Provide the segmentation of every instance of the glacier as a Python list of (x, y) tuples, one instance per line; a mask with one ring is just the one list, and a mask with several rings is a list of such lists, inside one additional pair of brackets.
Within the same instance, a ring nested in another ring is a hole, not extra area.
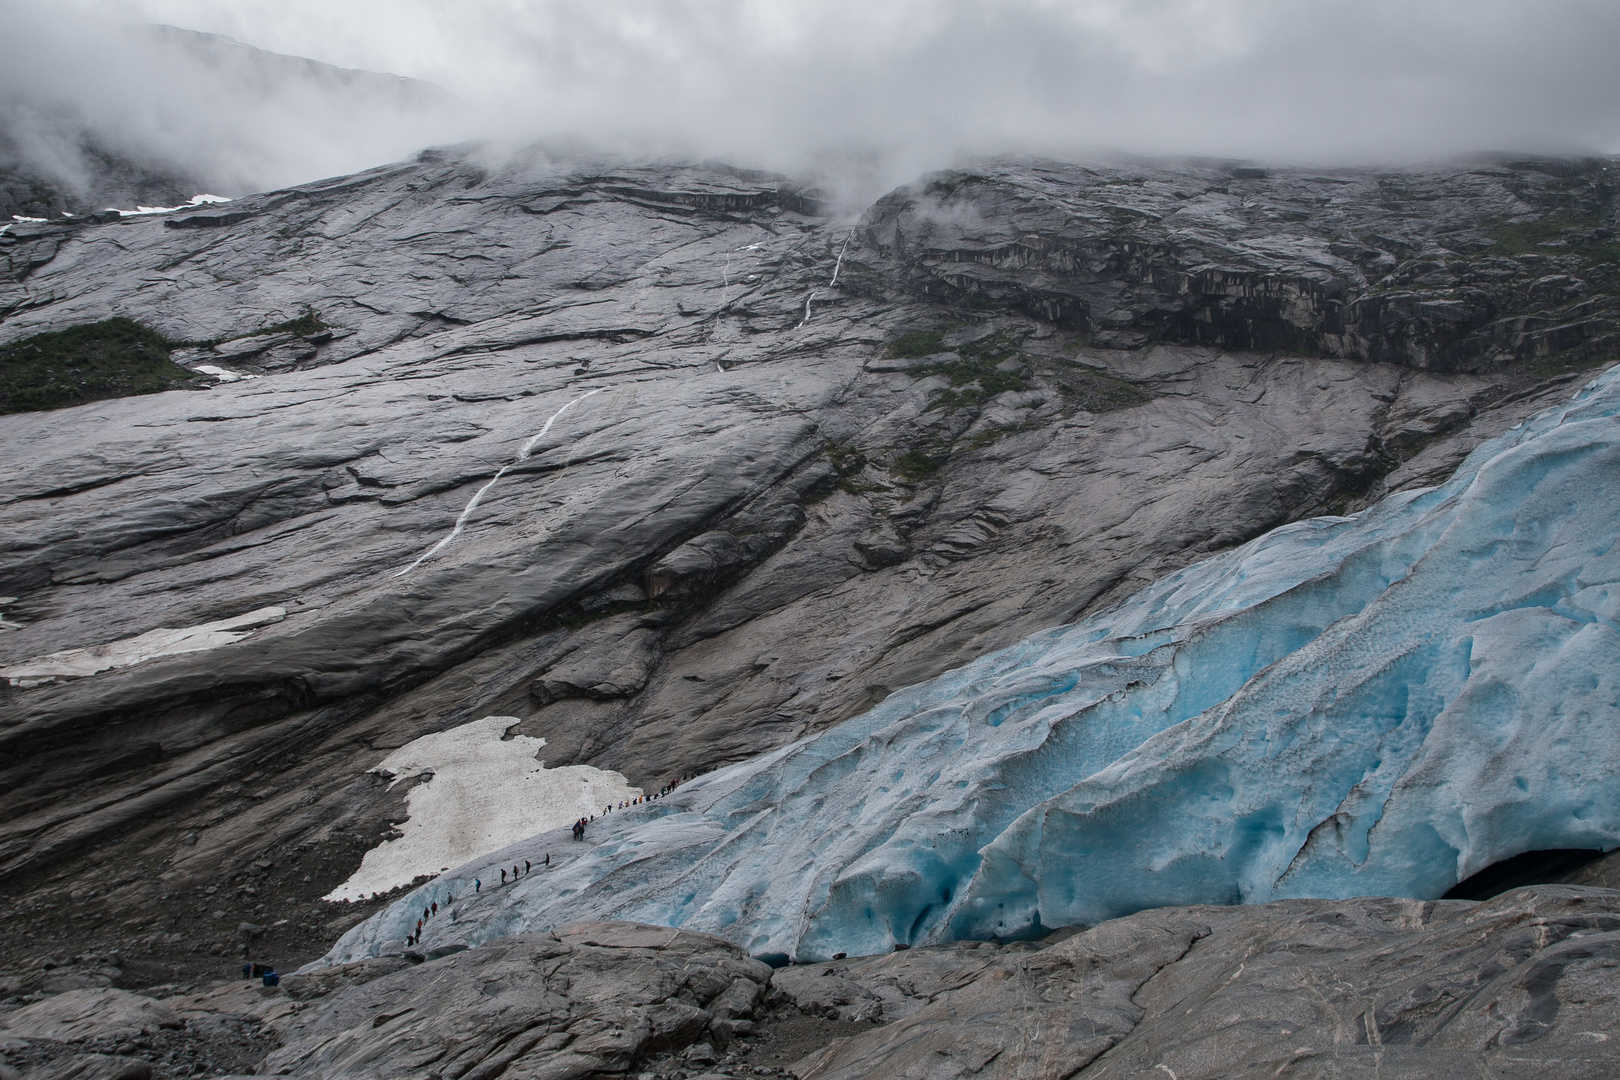
[[(1162, 905), (1260, 903), (1282, 898), (1381, 895), (1433, 898), (1487, 865), (1531, 849), (1620, 847), (1620, 367), (1597, 377), (1568, 401), (1478, 448), (1443, 486), (1393, 495), (1355, 516), (1302, 520), (1168, 576), (1106, 611), (1026, 640), (887, 699), (867, 713), (763, 756), (705, 775), (645, 804), (595, 820), (583, 844), (547, 832), (433, 880), (346, 934), (321, 963), (343, 962), (396, 948), (424, 905), (441, 903), (420, 947), (454, 948), (583, 919), (625, 919), (717, 933), (768, 959), (812, 961), (958, 939), (1029, 937)], [(502, 888), (471, 889), (482, 869), (547, 855), (551, 864)]]

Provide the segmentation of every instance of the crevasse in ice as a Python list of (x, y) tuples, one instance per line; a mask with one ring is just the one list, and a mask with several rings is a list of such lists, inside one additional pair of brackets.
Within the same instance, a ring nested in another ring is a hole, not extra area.
[(1484, 866), (1526, 850), (1620, 846), (1620, 368), (1560, 405), (1478, 449), (1443, 487), (1395, 495), (1356, 517), (1304, 520), (1169, 576), (1108, 611), (1030, 639), (891, 697), (868, 713), (757, 759), (702, 777), (661, 800), (596, 820), (587, 846), (548, 834), (480, 861), (490, 867), (553, 852), (554, 865), (505, 887), (470, 891), (479, 863), (437, 879), (343, 937), (328, 961), (372, 955), (404, 935), (426, 902), (457, 897), (454, 916), (432, 919), (423, 945), (479, 941), (587, 918), (621, 918), (715, 932), (759, 954), (811, 960), (960, 938), (1023, 936), (1167, 904), (1263, 902), (1282, 897), (1382, 894), (1433, 898)]

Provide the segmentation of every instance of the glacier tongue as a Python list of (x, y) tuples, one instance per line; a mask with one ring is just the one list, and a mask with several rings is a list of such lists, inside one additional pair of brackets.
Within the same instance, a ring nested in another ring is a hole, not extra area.
[(424, 944), (478, 941), (586, 918), (629, 919), (719, 933), (756, 953), (810, 960), (959, 938), (1027, 935), (1156, 906), (1374, 894), (1435, 897), (1484, 866), (1529, 849), (1620, 846), (1620, 368), (1591, 383), (1571, 401), (1478, 448), (1445, 486), (1391, 497), (1359, 516), (1297, 522), (1161, 580), (1109, 611), (1043, 634), (889, 698), (868, 713), (782, 749), (690, 782), (665, 798), (596, 820), (584, 844), (545, 834), (488, 858), (493, 866), (552, 852), (553, 865), (507, 887), (471, 893), (475, 865), (441, 877), (344, 936), (327, 961), (370, 956), (403, 935), (428, 900), (462, 899), (428, 929)]

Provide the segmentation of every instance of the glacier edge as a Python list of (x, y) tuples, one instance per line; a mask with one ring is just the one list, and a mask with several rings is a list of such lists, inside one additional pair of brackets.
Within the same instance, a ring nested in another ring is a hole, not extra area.
[[(1165, 905), (1372, 894), (1433, 897), (1485, 866), (1528, 849), (1620, 846), (1620, 491), (1620, 368), (1601, 375), (1566, 403), (1477, 448), (1444, 486), (1393, 496), (1357, 516), (1295, 522), (1160, 580), (1107, 611), (1041, 634), (890, 697), (867, 713), (781, 749), (685, 784), (665, 798), (594, 821), (586, 844), (545, 833), (436, 879), (345, 935), (322, 962), (343, 962), (394, 948), (430, 901), (454, 912), (430, 921), (422, 947), (483, 941), (587, 918), (627, 919), (718, 933), (757, 954), (811, 960), (960, 938), (1021, 936)], [(475, 874), (547, 852), (554, 865), (503, 888), (472, 893)]]

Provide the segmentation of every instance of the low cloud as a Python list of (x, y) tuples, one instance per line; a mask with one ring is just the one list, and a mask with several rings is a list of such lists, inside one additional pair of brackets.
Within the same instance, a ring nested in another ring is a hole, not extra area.
[[(288, 101), (245, 101), (227, 89), (206, 101), (192, 75), (143, 61), (136, 52), (108, 57), (104, 34), (85, 46), (57, 35), (50, 46), (56, 74), (12, 70), (18, 53), (36, 51), (13, 35), (1, 54), (8, 94), (21, 82), (70, 98), (115, 120), (134, 142), (190, 160), (222, 161), (247, 183), (261, 186), (385, 161), (427, 141), (573, 139), (637, 155), (709, 156), (819, 177), (862, 199), (920, 171), (988, 154), (1023, 151), (1072, 158), (1115, 153), (1178, 154), (1337, 163), (1431, 160), (1490, 149), (1567, 153), (1620, 151), (1620, 6), (1604, 0), (1240, 0), (617, 0), (347, 0), (80, 0), (74, 9), (103, 23), (159, 21), (227, 34), (260, 47), (430, 79), (470, 105), (456, 115), (370, 108), (320, 112), (294, 93)], [(40, 15), (22, 28), (49, 38), (52, 22)]]

